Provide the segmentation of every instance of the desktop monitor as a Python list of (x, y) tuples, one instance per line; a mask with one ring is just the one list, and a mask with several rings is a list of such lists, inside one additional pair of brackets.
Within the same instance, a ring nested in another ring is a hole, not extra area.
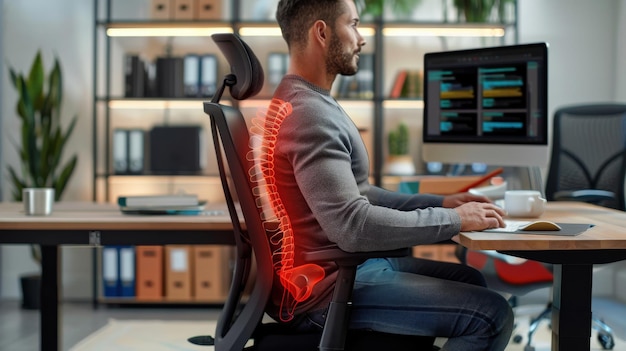
[(459, 163), (484, 163), (495, 166), (546, 166), (549, 160), (547, 93), (547, 44), (543, 43), (528, 44), (428, 53), (424, 56), (424, 91), (423, 140), (422, 156), (425, 162)]

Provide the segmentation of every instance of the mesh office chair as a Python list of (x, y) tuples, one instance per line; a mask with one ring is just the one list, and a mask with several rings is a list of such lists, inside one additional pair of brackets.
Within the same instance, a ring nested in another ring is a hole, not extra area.
[(555, 112), (553, 123), (553, 142), (551, 160), (546, 183), (546, 199), (551, 200), (572, 200), (590, 202), (603, 206), (626, 211), (625, 191), (626, 167), (626, 104), (591, 104), (562, 107)]
[[(435, 337), (407, 336), (360, 330), (347, 330), (350, 300), (357, 266), (369, 257), (386, 257), (406, 255), (409, 250), (359, 253), (347, 253), (334, 246), (304, 254), (304, 260), (313, 264), (331, 260), (339, 266), (339, 273), (323, 330), (297, 331), (291, 330), (288, 323), (263, 323), (262, 319), (274, 284), (278, 278), (274, 269), (273, 252), (268, 237), (274, 234), (276, 227), (266, 221), (258, 204), (257, 184), (251, 176), (254, 165), (249, 156), (251, 149), (249, 142), (250, 135), (244, 118), (239, 110), (219, 103), (225, 88), (229, 86), (231, 96), (237, 100), (243, 100), (257, 94), (262, 87), (264, 78), (262, 68), (251, 49), (237, 36), (232, 34), (217, 34), (212, 37), (230, 64), (232, 73), (226, 76), (221, 87), (211, 101), (204, 103), (204, 111), (210, 117), (220, 176), (233, 226), (236, 244), (236, 259), (230, 291), (217, 324), (215, 338), (204, 336), (189, 338), (190, 342), (197, 344), (214, 344), (217, 351), (253, 350), (312, 350), (349, 350), (379, 350), (384, 347), (396, 350), (432, 350)], [(243, 292), (251, 277), (250, 271), (254, 260), (256, 264), (256, 278), (249, 296), (245, 298)], [(234, 199), (238, 200), (245, 223), (245, 231), (240, 221)], [(229, 180), (222, 153), (226, 159), (230, 176)], [(246, 346), (251, 341), (254, 346)]]
[[(625, 210), (624, 189), (626, 178), (626, 104), (593, 104), (563, 107), (554, 112), (552, 150), (546, 186), (546, 199), (553, 201), (582, 201), (616, 209)], [(538, 262), (522, 260), (514, 263), (506, 262), (506, 255), (489, 255), (483, 252), (470, 252), (465, 253), (467, 263), (481, 270), (488, 281), (488, 285), (496, 290), (508, 292), (518, 297), (538, 288), (551, 286), (552, 281), (551, 267)], [(614, 343), (612, 329), (599, 319), (593, 318), (593, 327), (598, 330), (598, 340), (604, 349), (613, 349)], [(549, 304), (545, 310), (531, 320), (525, 351), (533, 350), (531, 344), (533, 335), (541, 321), (549, 319), (551, 314), (551, 307)]]

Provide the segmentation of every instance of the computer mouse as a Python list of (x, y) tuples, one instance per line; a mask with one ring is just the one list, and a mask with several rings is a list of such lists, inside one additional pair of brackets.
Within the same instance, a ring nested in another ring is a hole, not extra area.
[(557, 224), (551, 221), (543, 220), (539, 220), (541, 221), (534, 221), (525, 225), (519, 227), (518, 230), (527, 231), (557, 231), (561, 230), (561, 227)]

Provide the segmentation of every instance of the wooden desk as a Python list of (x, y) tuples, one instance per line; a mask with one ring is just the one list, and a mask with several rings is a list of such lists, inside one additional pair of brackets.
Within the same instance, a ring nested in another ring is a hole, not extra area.
[(206, 207), (211, 215), (185, 216), (157, 216), (123, 215), (116, 206), (109, 204), (83, 203), (56, 203), (51, 216), (25, 216), (22, 203), (0, 203), (0, 244), (40, 244), (42, 249), (42, 267), (40, 349), (57, 351), (59, 347), (60, 326), (58, 306), (59, 278), (58, 270), (59, 266), (58, 249), (59, 245), (87, 245), (91, 246), (110, 245), (153, 245), (176, 244), (213, 244), (234, 245), (231, 220), (223, 206)]
[(564, 223), (588, 223), (596, 225), (580, 235), (569, 237), (564, 236), (473, 232), (459, 234), (453, 240), (472, 250), (496, 250), (510, 255), (552, 264), (554, 268), (552, 320), (552, 350), (565, 351), (590, 350), (591, 324), (592, 272), (593, 264), (610, 263), (626, 259), (626, 212), (612, 210), (587, 204), (570, 202), (551, 202), (541, 218)]

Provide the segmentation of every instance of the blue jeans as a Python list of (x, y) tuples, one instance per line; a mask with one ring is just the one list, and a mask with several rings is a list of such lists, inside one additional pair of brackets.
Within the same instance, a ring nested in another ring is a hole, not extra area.
[[(370, 259), (358, 267), (351, 311), (350, 328), (359, 329), (368, 329), (389, 333), (443, 337), (448, 339), (441, 350), (472, 351), (504, 350), (512, 333), (514, 317), (510, 305), (500, 294), (486, 288), (484, 279), (480, 272), (468, 266), (409, 257), (385, 259)], [(308, 312), (308, 323), (321, 326), (324, 322), (325, 311)]]

